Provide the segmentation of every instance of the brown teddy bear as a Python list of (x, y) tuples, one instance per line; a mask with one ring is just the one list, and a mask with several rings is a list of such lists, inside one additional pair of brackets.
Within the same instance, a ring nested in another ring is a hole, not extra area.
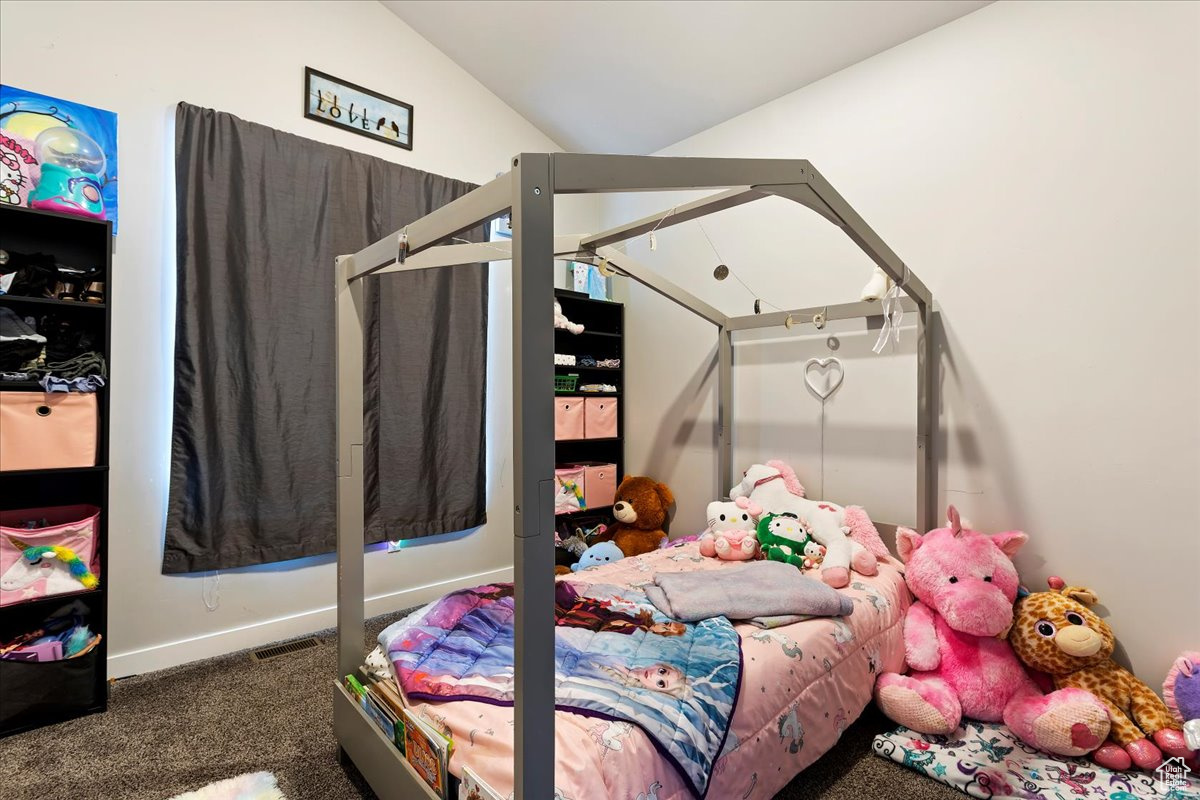
[(626, 558), (654, 551), (659, 548), (666, 535), (663, 528), (668, 518), (668, 508), (675, 503), (673, 494), (667, 486), (648, 477), (636, 476), (626, 476), (617, 488), (612, 514), (616, 521), (606, 534), (619, 548)]

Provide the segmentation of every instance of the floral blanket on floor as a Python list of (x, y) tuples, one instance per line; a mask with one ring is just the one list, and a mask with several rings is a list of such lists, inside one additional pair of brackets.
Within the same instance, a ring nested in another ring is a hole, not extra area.
[[(639, 588), (556, 581), (556, 707), (640, 726), (682, 774), (697, 796), (705, 795), (714, 764), (724, 744), (737, 695), (741, 671), (740, 639), (729, 620), (720, 617), (687, 624), (668, 619), (649, 602)], [(451, 593), (388, 628), (378, 637), (395, 669), (400, 689), (410, 701), (476, 700), (501, 705), (513, 704), (514, 602), (512, 584), (493, 584)]]
[(963, 726), (952, 737), (918, 734), (901, 726), (894, 732), (877, 736), (874, 741), (874, 752), (976, 798), (1019, 798), (1023, 800), (1072, 800), (1086, 798), (1097, 800), (1200, 800), (1200, 777), (1183, 772), (1144, 773), (1111, 771), (1084, 759), (1073, 759), (1050, 756), (1021, 742), (1003, 725), (964, 720)]

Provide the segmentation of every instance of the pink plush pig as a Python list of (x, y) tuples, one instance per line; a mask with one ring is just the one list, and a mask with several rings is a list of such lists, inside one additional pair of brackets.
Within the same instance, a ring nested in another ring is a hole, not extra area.
[(1019, 578), (1011, 559), (1028, 538), (1024, 532), (1010, 531), (988, 536), (962, 527), (958, 513), (952, 505), (948, 510), (949, 526), (920, 535), (910, 529), (897, 529), (899, 557), (907, 563), (906, 580), (916, 599), (905, 618), (904, 637), (909, 674), (881, 673), (874, 690), (877, 703), (890, 719), (921, 733), (946, 735), (957, 729), (963, 716), (987, 722), (1003, 722), (1026, 743), (1052, 754), (1078, 757), (1100, 746), (1109, 732), (1107, 709), (1091, 693), (1077, 689), (1061, 689), (1043, 697), (1004, 637), (1012, 623)]

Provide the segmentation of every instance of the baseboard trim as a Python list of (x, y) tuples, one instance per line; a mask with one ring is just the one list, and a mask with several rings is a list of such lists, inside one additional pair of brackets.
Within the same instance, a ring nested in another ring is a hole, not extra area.
[[(336, 626), (336, 605), (219, 631), (122, 653), (111, 654), (107, 660), (108, 678), (115, 679), (163, 669), (296, 637)], [(366, 598), (365, 610), (367, 618), (430, 602), (448, 592), (486, 583), (513, 581), (513, 571), (511, 567), (456, 578)]]

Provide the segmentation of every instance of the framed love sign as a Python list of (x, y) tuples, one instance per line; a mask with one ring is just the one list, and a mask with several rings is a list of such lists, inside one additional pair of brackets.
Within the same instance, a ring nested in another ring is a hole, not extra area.
[(413, 148), (413, 106), (311, 68), (305, 67), (305, 117), (409, 150)]

